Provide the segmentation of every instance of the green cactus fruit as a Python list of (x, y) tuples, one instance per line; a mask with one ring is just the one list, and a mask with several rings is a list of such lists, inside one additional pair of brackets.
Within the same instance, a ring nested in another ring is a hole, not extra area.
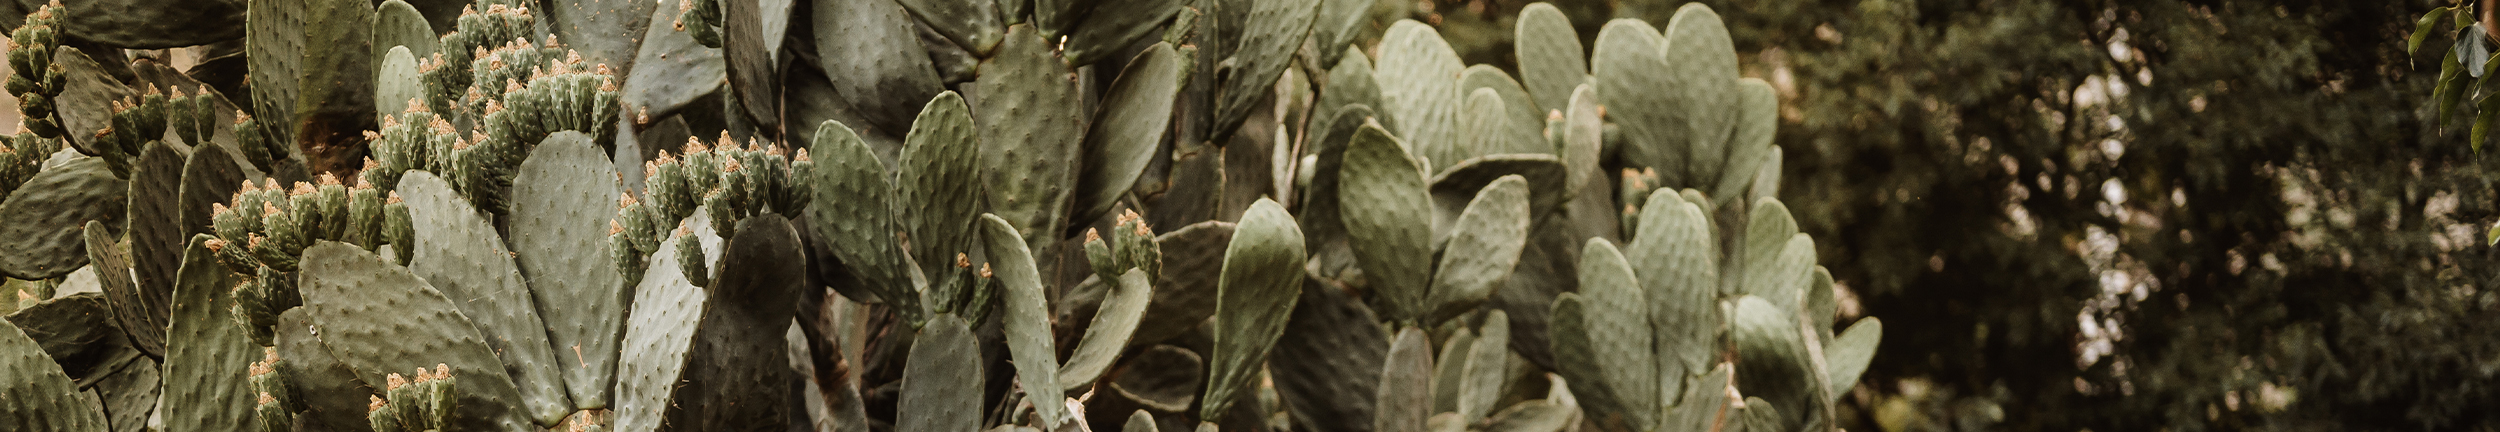
[(982, 365), (975, 337), (964, 321), (951, 314), (940, 314), (929, 320), (911, 346), (902, 375), (897, 406), (898, 417), (894, 429), (898, 432), (955, 432), (977, 430), (980, 421)]
[(53, 65), (53, 53), (59, 48), (60, 22), (65, 8), (55, 1), (26, 15), (22, 24), (10, 34), (8, 57), (11, 74), (7, 80), (6, 90), (22, 102), (20, 106), (25, 129), (36, 136), (48, 139), (62, 139), (63, 128), (55, 117), (53, 107), (48, 101), (58, 98), (63, 89), (63, 71)]
[[(1120, 197), (1135, 186), (1166, 136), (1173, 117), (1172, 112), (1182, 77), (1180, 56), (1169, 43), (1148, 46), (1125, 66), (1106, 93), (1081, 146), (1083, 168), (1076, 173), (1076, 191), (1069, 209), (1075, 212), (1072, 221), (1092, 221), (1110, 212)], [(1078, 59), (1071, 53), (1070, 60)]]
[(1425, 189), (1423, 167), (1405, 151), (1406, 143), (1393, 137), (1376, 123), (1367, 123), (1346, 146), (1339, 188), (1340, 207), (1352, 250), (1373, 285), (1375, 309), (1391, 322), (1410, 322), (1424, 318), (1430, 279), (1431, 235), (1429, 198)]
[(408, 269), (385, 262), (375, 254), (345, 243), (321, 242), (306, 250), (301, 286), (313, 326), (318, 327), (323, 344), (365, 384), (387, 391), (387, 371), (408, 370), (438, 365), (463, 378), (460, 391), (454, 393), (461, 410), (446, 421), (453, 428), (518, 429), (528, 422), (521, 395), (480, 329), (485, 327), (471, 323), (454, 302)]
[(49, 279), (65, 275), (84, 265), (87, 259), (82, 232), (86, 221), (99, 221), (117, 237), (126, 217), (128, 182), (116, 177), (101, 159), (87, 158), (73, 161), (38, 173), (0, 204), (0, 219), (12, 222), (0, 225), (0, 274), (23, 280)]
[(402, 179), (399, 189), (408, 199), (413, 225), (420, 234), (408, 251), (412, 258), (408, 269), (447, 296), (465, 300), (454, 303), (464, 316), (478, 323), (477, 331), (508, 368), (531, 420), (540, 425), (554, 425), (572, 407), (561, 382), (560, 364), (547, 340), (548, 332), (519, 269), (491, 224), (465, 200), (454, 194), (450, 186), (430, 174), (413, 172)]
[(681, 0), (679, 13), (672, 25), (678, 31), (687, 33), (696, 41), (706, 47), (718, 49), (722, 47), (722, 37), (717, 27), (721, 26), (722, 16), (720, 1), (726, 0)]
[(1042, 420), (1041, 427), (1055, 429), (1070, 419), (1061, 400), (1058, 376), (1059, 365), (1049, 322), (1050, 308), (1046, 301), (1040, 275), (1021, 235), (1010, 222), (994, 214), (985, 214), (981, 218), (981, 243), (987, 247), (987, 255), (997, 270), (995, 274), (1004, 288), (1003, 297), (1006, 315), (1005, 328), (1007, 343), (1017, 368), (1017, 379), (1026, 388), (1027, 400)]
[(13, 136), (0, 136), (0, 199), (4, 199), (37, 174), (42, 168), (43, 162), (53, 153), (58, 151), (62, 144), (59, 140), (40, 137), (27, 132), (22, 132)]
[(249, 424), (256, 400), (251, 391), (247, 368), (257, 352), (247, 329), (228, 318), (235, 303), (233, 287), (239, 278), (218, 262), (206, 244), (212, 238), (201, 234), (190, 239), (177, 275), (170, 324), (166, 334), (165, 397), (171, 401), (193, 401), (197, 403), (169, 403), (164, 405), (163, 422), (169, 429), (210, 430)]
[(1259, 199), (1244, 214), (1226, 250), (1218, 289), (1214, 331), (1214, 345), (1207, 388), (1201, 398), (1200, 419), (1219, 419), (1259, 374), (1260, 366), (1284, 329), (1284, 317), (1289, 316), (1299, 296), (1306, 253), (1303, 235), (1283, 207), (1271, 200)]

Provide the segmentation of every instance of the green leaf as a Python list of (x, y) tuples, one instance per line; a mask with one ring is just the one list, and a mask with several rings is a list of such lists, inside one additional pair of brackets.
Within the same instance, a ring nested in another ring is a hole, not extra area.
[(567, 393), (578, 410), (608, 408), (625, 312), (633, 295), (609, 257), (611, 244), (606, 233), (615, 217), (620, 193), (614, 162), (586, 135), (573, 131), (556, 132), (533, 149), (514, 178), (512, 213), (506, 218), (519, 271), (528, 276), (528, 288), (546, 324), (548, 339), (556, 351)]
[(1616, 422), (1633, 430), (1646, 430), (1653, 425), (1659, 394), (1661, 360), (1652, 352), (1653, 331), (1649, 325), (1646, 296), (1631, 266), (1609, 240), (1592, 238), (1585, 243), (1578, 266), (1580, 293), (1563, 293), (1556, 301), (1551, 332), (1558, 371), (1570, 382), (1574, 392), (1601, 423)]
[(924, 23), (955, 43), (977, 56), (986, 56), (1003, 40), (1003, 27), (995, 0), (898, 0), (901, 4)]
[(944, 90), (929, 57), (916, 37), (911, 19), (900, 4), (890, 1), (815, 1), (812, 9), (816, 60), (835, 88), (853, 108), (869, 120), (870, 129), (898, 131), (907, 130), (919, 103), (925, 102)]
[(901, 158), (902, 171), (897, 196), (902, 224), (909, 234), (910, 258), (916, 260), (930, 287), (945, 286), (955, 275), (949, 270), (955, 255), (968, 251), (973, 222), (978, 218), (981, 201), (978, 144), (973, 121), (962, 98), (952, 91), (942, 93), (925, 106), (906, 137), (906, 147)]
[(902, 252), (895, 235), (900, 227), (894, 220), (894, 185), (874, 151), (849, 128), (839, 122), (827, 121), (820, 125), (812, 146), (818, 161), (806, 181), (812, 184), (812, 202), (830, 205), (810, 205), (805, 209), (810, 227), (819, 236), (827, 240), (834, 254), (884, 301), (917, 311), (917, 293), (909, 283), (898, 255)]
[(980, 134), (980, 168), (988, 211), (1009, 222), (1019, 232), (1027, 234), (1020, 241), (1037, 251), (1052, 251), (1064, 228), (1077, 172), (1094, 166), (1077, 166), (1088, 121), (1083, 111), (1069, 108), (1083, 106), (1074, 68), (1053, 53), (1055, 46), (1029, 24), (1012, 26), (997, 53), (984, 62), (976, 84), (981, 91), (975, 118)]
[[(433, 31), (426, 19), (418, 10), (403, 0), (386, 0), (376, 7), (371, 25), (373, 31), (372, 48), (378, 52), (387, 53), (396, 47), (405, 47), (411, 59), (425, 58), (440, 51), (439, 35)], [(566, 35), (562, 41), (578, 49), (581, 40)], [(402, 108), (385, 105), (384, 113), (391, 113), (390, 109)], [(387, 63), (387, 58), (377, 58), (377, 63)], [(635, 1), (631, 2), (647, 5), (651, 2)]]
[(1243, 215), (1225, 255), (1218, 292), (1212, 357), (1207, 388), (1201, 400), (1200, 419), (1219, 419), (1260, 373), (1260, 366), (1284, 329), (1284, 321), (1297, 302), (1306, 255), (1303, 235), (1283, 206), (1263, 198), (1253, 204)]
[(1519, 58), (1519, 74), (1529, 94), (1533, 95), (1539, 106), (1546, 110), (1563, 110), (1569, 106), (1575, 88), (1587, 82), (1589, 66), (1579, 37), (1566, 16), (1555, 6), (1541, 2), (1525, 6), (1518, 14), (1514, 37)]
[(1323, 432), (1365, 431), (1373, 427), (1380, 381), (1392, 336), (1358, 297), (1314, 279), (1308, 279), (1269, 364), (1269, 376), (1297, 427)]
[[(476, 325), (466, 319), (454, 300), (428, 286), (427, 280), (351, 244), (322, 241), (305, 250), (299, 287), (324, 344), (367, 385), (379, 389), (387, 374), (446, 364), (460, 383), (457, 418), (450, 420), (454, 427), (473, 430), (515, 430), (529, 426), (519, 393)], [(210, 259), (192, 261), (207, 267)]]
[(722, 248), (720, 273), (705, 291), (708, 297), (696, 330), (683, 378), (672, 393), (667, 425), (688, 430), (787, 430), (793, 379), (797, 378), (788, 365), (791, 358), (787, 339), (803, 288), (809, 288), (804, 263), (788, 258), (803, 255), (797, 233), (777, 214), (766, 213), (740, 219), (734, 233)]
[(2433, 98), (2438, 108), (2438, 124), (2443, 128), (2447, 128), (2454, 117), (2455, 108), (2466, 96), (2464, 89), (2472, 85), (2472, 79), (2465, 73), (2463, 65), (2458, 61), (2458, 52), (2448, 49), (2442, 57), (2440, 77)]
[[(107, 430), (105, 419), (81, 399), (79, 388), (52, 358), (16, 325), (0, 321), (0, 373), (10, 378), (0, 381), (0, 394), (8, 394), (9, 398), (0, 398), (0, 425), (13, 430), (46, 431), (101, 432)], [(228, 417), (229, 425), (246, 425), (250, 420), (243, 411), (237, 411), (236, 416)], [(167, 425), (198, 425), (203, 423), (181, 421), (168, 415)], [(211, 404), (201, 403), (196, 409), (206, 409)], [(220, 320), (223, 325), (231, 321)]]
[(1093, 64), (1161, 34), (1157, 32), (1182, 9), (1182, 0), (1096, 0), (1095, 10), (1121, 12), (1092, 14), (1086, 17), (1084, 23), (1067, 34), (1065, 46), (1061, 54), (1072, 64), (1081, 65)]
[(1082, 142), (1082, 169), (1077, 170), (1075, 192), (1069, 209), (1075, 212), (1071, 221), (1095, 221), (1111, 211), (1121, 196), (1131, 189), (1154, 159), (1170, 125), (1181, 77), (1181, 59), (1169, 43), (1156, 43), (1139, 54), (1125, 66), (1102, 98), (1101, 106)]
[[(663, 242), (646, 267), (645, 274), (633, 291), (633, 301), (621, 344), (613, 401), (617, 414), (612, 423), (620, 431), (654, 431), (661, 427), (663, 414), (671, 404), (671, 396), (686, 371), (689, 353), (708, 299), (705, 290), (690, 283), (679, 267), (678, 242), (701, 241), (700, 234), (679, 234)], [(699, 231), (709, 224), (695, 224)]]
[(1462, 101), (1457, 80), (1465, 68), (1455, 52), (1432, 27), (1410, 20), (1401, 20), (1387, 29), (1378, 48), (1377, 81), (1381, 86), (1382, 111), (1396, 120), (1397, 133), (1409, 153), (1429, 158), (1422, 163), (1426, 173), (1438, 173), (1438, 167), (1458, 162), (1439, 156), (1455, 145), (1459, 110)]
[(492, 224), (447, 184), (429, 172), (411, 171), (399, 182), (398, 191), (405, 200), (417, 235), (408, 270), (422, 278), (445, 297), (462, 299), (451, 304), (469, 320), (475, 322), (476, 330), (502, 361), (518, 388), (529, 418), (541, 425), (555, 425), (571, 408), (558, 365), (577, 362), (558, 362), (549, 341), (548, 328), (537, 312), (540, 308)]
[(1779, 103), (1776, 91), (1769, 83), (1757, 78), (1746, 78), (1738, 81), (1739, 91), (1735, 99), (1734, 132), (1728, 143), (1726, 165), (1716, 182), (1715, 188), (1709, 190), (1715, 207), (1725, 208), (1745, 200), (1745, 196), (1765, 166), (1774, 164), (1774, 140), (1778, 127)]
[(976, 338), (963, 320), (951, 314), (940, 314), (928, 322), (911, 346), (902, 375), (896, 411), (900, 414), (894, 427), (896, 432), (962, 432), (978, 430), (981, 419), (983, 366)]
[[(1214, 315), (1221, 273), (1200, 271), (1164, 271), (1157, 275), (1152, 299), (1129, 345), (1140, 346), (1162, 342), (1191, 332)], [(1166, 267), (1176, 269), (1197, 269), (1220, 268), (1236, 227), (1233, 223), (1218, 221), (1204, 221), (1157, 236), (1156, 243)]]
[[(626, 117), (643, 126), (665, 119), (687, 107), (698, 99), (716, 93), (726, 82), (727, 66), (723, 51), (701, 45), (688, 32), (675, 30), (672, 25), (650, 25), (642, 37), (642, 41), (631, 63), (632, 68), (626, 70), (618, 100), (625, 108)], [(681, 12), (673, 7), (656, 7), (651, 10), (650, 23), (673, 23)]]
[(1405, 145), (1374, 123), (1369, 123), (1359, 130), (1346, 148), (1338, 191), (1342, 218), (1350, 236), (1350, 247), (1372, 284), (1375, 309), (1391, 322), (1410, 322), (1423, 316), (1429, 280), (1432, 229), (1422, 167), (1405, 151)]
[(1482, 189), (1459, 217), (1453, 228), (1454, 234), (1441, 255), (1441, 260), (1432, 279), (1427, 303), (1433, 306), (1426, 323), (1434, 324), (1477, 308), (1508, 280), (1526, 244), (1530, 224), (1527, 183), (1524, 178), (1515, 175), (1503, 177)]
[(1059, 368), (1050, 319), (1051, 310), (1046, 300), (1043, 286), (1031, 254), (1018, 231), (1007, 221), (994, 214), (982, 214), (982, 243), (987, 247), (987, 256), (1002, 291), (1005, 317), (1004, 328), (1006, 341), (1027, 399), (1041, 419), (1044, 429), (1055, 429), (1070, 419), (1057, 389), (1062, 389), (1057, 376)]
[(41, 280), (63, 276), (87, 264), (83, 228), (89, 220), (101, 222), (116, 237), (125, 223), (129, 182), (115, 177), (103, 158), (81, 158), (40, 172), (0, 203), (0, 220), (10, 221), (0, 225), (0, 274), (23, 280)]
[(1712, 343), (1717, 325), (1716, 289), (1719, 273), (1714, 236), (1710, 235), (1708, 218), (1697, 206), (1684, 200), (1671, 190), (1662, 188), (1652, 193), (1643, 207), (1637, 235), (1624, 253), (1640, 282), (1648, 304), (1648, 318), (1654, 333), (1660, 380), (1669, 388), (1677, 387), (1682, 378), (1701, 369), (1717, 352)]
[(1470, 112), (1470, 116), (1484, 116), (1485, 120), (1480, 124), (1462, 124), (1460, 128), (1481, 127), (1487, 131), (1486, 135), (1498, 135), (1500, 146), (1484, 146), (1485, 154), (1537, 153), (1553, 154), (1557, 151), (1543, 135), (1546, 117), (1544, 110), (1557, 108), (1545, 108), (1525, 90), (1519, 82), (1500, 69), (1489, 65), (1474, 65), (1466, 68), (1461, 75), (1459, 89), (1470, 94), (1469, 102), (1473, 104), (1472, 93), (1480, 89), (1491, 89), (1501, 102), (1502, 109), (1479, 114)]
[(1220, 93), (1216, 94), (1215, 115), (1208, 140), (1219, 143), (1225, 142), (1262, 102), (1270, 100), (1279, 77), (1292, 62), (1294, 51), (1302, 45), (1310, 31), (1321, 0), (1263, 0), (1248, 3), (1248, 10), (1238, 39), (1231, 42), (1231, 56), (1219, 61), (1232, 67), (1228, 74), (1218, 74)]
[(325, 426), (332, 430), (356, 430), (357, 425), (369, 425), (367, 415), (367, 399), (359, 398), (381, 394), (380, 390), (366, 385), (326, 347), (316, 334), (310, 308), (297, 307), (279, 314), (273, 338), (279, 359), (278, 369), (293, 386), (308, 410), (298, 415), (297, 422), (316, 427)]
[(2408, 55), (2415, 53), (2430, 34), (2435, 30), (2440, 18), (2451, 13), (2451, 8), (2445, 6), (2432, 9), (2421, 17), (2418, 21), (2413, 32), (2408, 38), (2407, 51)]
[(1870, 364), (1882, 337), (1883, 329), (1881, 320), (1874, 317), (1867, 317), (1854, 324), (1827, 345), (1823, 351), (1828, 372), (1828, 394), (1835, 399), (1847, 394)]
[(674, 12), (674, 7), (660, 8), (661, 3), (675, 6), (674, 2), (643, 0), (577, 0), (541, 3), (531, 10), (538, 14), (548, 30), (571, 51), (579, 53), (586, 65), (606, 65), (620, 77), (627, 74), (649, 29), (656, 22), (667, 28), (668, 21), (655, 21), (650, 19), (656, 8)]
[(1372, 430), (1380, 432), (1424, 432), (1432, 412), (1432, 372), (1434, 367), (1430, 343), (1422, 329), (1404, 326), (1397, 334), (1389, 349), (1378, 392), (1377, 416)]
[[(1737, 352), (1736, 374), (1744, 378), (1737, 382), (1742, 394), (1761, 397), (1774, 405), (1788, 407), (1801, 415), (1814, 413), (1820, 405), (1819, 371), (1812, 367), (1793, 309), (1783, 309), (1766, 300), (1752, 296), (1743, 296), (1734, 301), (1735, 306), (1730, 333)], [(1784, 426), (1793, 427), (1794, 421), (1784, 421)]]
[(376, 85), (375, 108), (379, 115), (396, 117), (408, 109), (412, 100), (422, 104), (426, 94), (426, 90), (422, 81), (422, 76), (417, 69), (417, 61), (408, 48), (403, 46), (390, 48), (379, 63)]
[(1492, 413), (1500, 399), (1506, 394), (1510, 375), (1510, 324), (1506, 314), (1498, 309), (1489, 312), (1477, 339), (1468, 347), (1457, 406), (1461, 420), (1470, 424), (1479, 423)]
[(1135, 332), (1154, 293), (1150, 278), (1140, 269), (1129, 269), (1111, 288), (1111, 293), (1104, 298), (1097, 313), (1066, 363), (1062, 365), (1058, 373), (1062, 388), (1071, 392), (1090, 387), (1112, 364), (1126, 347)]

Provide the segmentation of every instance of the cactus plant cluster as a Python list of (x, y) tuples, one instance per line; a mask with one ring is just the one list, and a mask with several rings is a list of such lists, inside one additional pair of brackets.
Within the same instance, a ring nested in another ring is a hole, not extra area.
[(1631, 19), (1608, 24), (1589, 53), (1553, 6), (1530, 5), (1519, 19), (1520, 71), (1464, 64), (1431, 25), (1401, 20), (1374, 46), (1360, 46), (1361, 3), (1343, 1), (959, 0), (597, 2), (257, 0), (221, 18), (229, 33), (156, 27), (157, 39), (115, 33), (84, 39), (134, 49), (237, 40), (251, 78), (234, 82), (58, 42), (90, 12), (54, 4), (27, 15), (9, 52), (26, 131), (0, 140), (0, 274), (31, 288), (0, 330), (0, 374), (0, 422), (26, 430), (506, 431), (589, 430), (831, 430), (1463, 430), (1504, 432), (1834, 429), (1835, 403), (1872, 358), (1882, 324), (1868, 317), (1840, 331), (1830, 275), (1777, 198), (1776, 98), (1760, 80), (1738, 78), (1725, 28), (1709, 8), (1690, 5), (1662, 30)]

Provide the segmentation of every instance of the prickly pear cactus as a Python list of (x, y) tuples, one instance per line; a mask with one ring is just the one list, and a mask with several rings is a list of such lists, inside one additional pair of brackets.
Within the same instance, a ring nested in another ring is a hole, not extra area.
[[(1882, 323), (1867, 317), (1841, 328), (1828, 274), (1777, 198), (1776, 98), (1762, 81), (1738, 78), (1726, 28), (1708, 7), (1686, 6), (1663, 31), (1632, 20), (1609, 24), (1587, 49), (1557, 7), (1530, 4), (1516, 21), (1521, 70), (1466, 64), (1434, 25), (1402, 20), (1362, 47), (1370, 2), (1358, 0), (835, 0), (521, 1), (172, 0), (197, 16), (116, 12), (111, 1), (43, 5), (11, 31), (8, 85), (26, 125), (0, 142), (0, 269), (24, 310), (0, 328), (0, 366), (14, 371), (0, 424), (43, 430), (261, 430), (266, 431), (669, 430), (893, 429), (904, 432), (1265, 429), (1525, 432), (1824, 428), (1876, 350)], [(204, 43), (242, 74), (188, 76), (136, 51)]]

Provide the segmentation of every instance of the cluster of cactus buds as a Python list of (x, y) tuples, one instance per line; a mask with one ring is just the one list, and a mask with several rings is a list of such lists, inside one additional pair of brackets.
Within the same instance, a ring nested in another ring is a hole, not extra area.
[(65, 72), (51, 60), (60, 42), (57, 30), (63, 7), (58, 0), (54, 0), (33, 13), (25, 16), (23, 24), (10, 34), (8, 57), (11, 73), (6, 83), (6, 90), (18, 98), (25, 128), (38, 136), (54, 139), (61, 138), (63, 128), (55, 117), (55, 101), (64, 86)]
[(53, 153), (58, 151), (62, 145), (59, 139), (47, 138), (25, 130), (14, 136), (0, 136), (0, 199), (4, 199), (22, 185), (32, 178), (40, 169), (43, 162)]
[(1132, 210), (1123, 212), (1116, 220), (1111, 239), (1107, 241), (1094, 229), (1086, 230), (1084, 249), (1092, 269), (1104, 281), (1115, 281), (1124, 273), (1131, 269), (1143, 269), (1150, 279), (1160, 277), (1162, 264), (1160, 247), (1155, 241), (1155, 235), (1142, 216)]
[(368, 409), (368, 421), (375, 432), (415, 432), (444, 429), (457, 410), (455, 387), (456, 381), (446, 364), (438, 364), (432, 371), (417, 367), (413, 378), (394, 373), (386, 376), (385, 396), (372, 396)]
[(472, 70), (474, 60), (486, 57), (486, 51), (517, 41), (526, 41), (535, 31), (535, 18), (526, 8), (490, 2), (480, 2), (486, 4), (484, 12), (478, 11), (475, 5), (465, 7), (456, 22), (455, 30), (440, 38), (440, 51), (420, 62), (419, 68), (428, 91), (426, 97), (428, 105), (437, 112), (449, 113), (453, 104), (460, 101), (475, 81)]
[[(707, 145), (699, 139), (690, 139), (680, 156), (662, 151), (656, 159), (645, 164), (646, 200), (637, 200), (629, 195), (620, 200), (619, 216), (611, 222), (610, 234), (619, 268), (631, 280), (642, 272), (642, 258), (652, 255), (672, 229), (699, 210), (708, 211), (712, 227), (723, 238), (734, 236), (737, 221), (764, 212), (793, 216), (808, 204), (811, 194), (800, 180), (814, 167), (804, 148), (794, 153), (776, 144), (749, 142), (742, 147), (725, 133), (714, 145)], [(684, 263), (691, 269), (701, 268), (701, 249), (691, 248)], [(689, 271), (689, 279), (704, 281), (702, 274)]]
[(297, 413), (303, 411), (304, 407), (289, 381), (279, 368), (281, 360), (275, 347), (263, 347), (264, 355), (262, 360), (251, 363), (247, 371), (251, 394), (256, 395), (254, 412), (264, 432), (292, 432)]
[(234, 318), (250, 330), (253, 340), (264, 346), (271, 345), (277, 314), (301, 304), (293, 275), (304, 249), (319, 240), (338, 241), (373, 249), (387, 243), (405, 246), (413, 235), (405, 207), (397, 198), (360, 181), (356, 186), (344, 186), (334, 177), (324, 173), (316, 183), (297, 182), (292, 188), (282, 189), (274, 179), (258, 185), (246, 181), (228, 202), (211, 204), (211, 226), (218, 236), (205, 244), (228, 269), (245, 277), (235, 288)]
[(110, 126), (97, 132), (92, 139), (74, 142), (82, 153), (103, 158), (118, 177), (128, 178), (133, 162), (149, 143), (160, 140), (167, 128), (166, 110), (171, 103), (167, 96), (151, 84), (140, 94), (111, 102)]

